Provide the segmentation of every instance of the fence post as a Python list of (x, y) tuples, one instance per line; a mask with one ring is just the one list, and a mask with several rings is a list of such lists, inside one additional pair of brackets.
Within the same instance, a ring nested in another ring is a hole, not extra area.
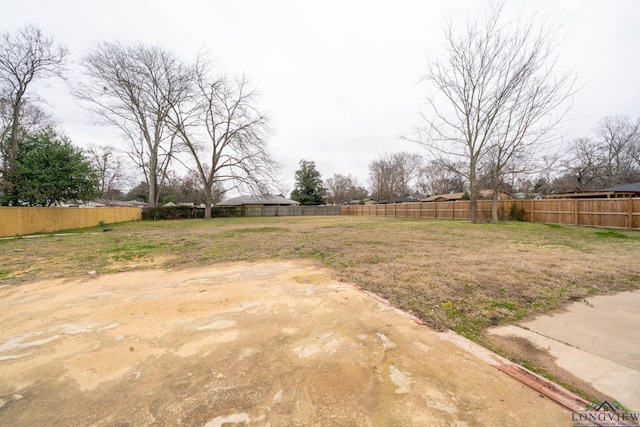
[(630, 194), (627, 200), (628, 204), (628, 227), (629, 229), (633, 229), (633, 202), (632, 195)]
[(574, 201), (574, 220), (575, 226), (578, 226), (578, 201), (577, 197)]
[(530, 222), (534, 223), (535, 221), (535, 217), (534, 213), (535, 209), (535, 202), (532, 198), (530, 201)]

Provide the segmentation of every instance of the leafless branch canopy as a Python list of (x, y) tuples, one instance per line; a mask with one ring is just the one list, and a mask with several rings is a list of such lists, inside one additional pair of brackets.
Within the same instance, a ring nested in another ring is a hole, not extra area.
[(131, 46), (125, 46), (118, 43), (103, 43), (96, 46), (81, 60), (85, 78), (78, 84), (74, 92), (79, 99), (86, 101), (100, 122), (118, 128), (131, 144), (129, 155), (133, 162), (143, 171), (149, 187), (149, 202), (152, 207), (158, 204), (159, 190), (165, 178), (174, 149), (175, 133), (168, 127), (168, 117), (173, 107), (184, 99), (188, 94), (190, 81), (190, 71), (174, 54), (158, 47), (139, 44)]
[[(532, 156), (555, 137), (554, 131), (566, 112), (562, 107), (573, 96), (575, 79), (571, 72), (556, 74), (556, 58), (554, 52), (554, 38), (557, 27), (536, 26), (535, 21), (524, 25), (516, 23), (501, 24), (502, 4), (492, 7), (481, 22), (468, 22), (461, 33), (451, 21), (446, 31), (447, 55), (444, 59), (430, 63), (423, 79), (431, 85), (436, 95), (426, 101), (427, 110), (421, 114), (426, 124), (418, 130), (418, 142), (425, 146), (434, 159), (449, 169), (464, 163), (466, 170), (462, 172), (468, 180), (472, 206), (472, 222), (475, 222), (475, 200), (480, 185), (497, 184), (505, 173), (529, 169)], [(483, 167), (485, 177), (492, 177), (490, 183), (482, 183), (479, 173)]]
[(401, 152), (390, 155), (384, 155), (369, 164), (371, 191), (372, 197), (380, 201), (385, 200), (392, 201), (396, 198), (409, 195), (412, 190), (411, 186), (413, 182), (418, 175), (423, 164), (422, 157), (413, 153)]
[(182, 143), (192, 155), (198, 173), (205, 189), (205, 198), (209, 207), (212, 199), (212, 193), (218, 186), (246, 187), (258, 194), (267, 194), (273, 186), (279, 166), (269, 151), (266, 138), (271, 132), (267, 116), (257, 108), (257, 93), (252, 89), (244, 76), (234, 78), (213, 76), (213, 63), (201, 54), (194, 68), (192, 89), (186, 102), (174, 104), (170, 120), (174, 131)]
[(640, 180), (640, 118), (635, 121), (625, 116), (614, 116), (601, 119), (596, 126), (593, 137), (579, 138), (573, 141), (570, 151), (563, 161), (564, 174), (555, 181), (558, 190), (567, 192), (595, 190)]

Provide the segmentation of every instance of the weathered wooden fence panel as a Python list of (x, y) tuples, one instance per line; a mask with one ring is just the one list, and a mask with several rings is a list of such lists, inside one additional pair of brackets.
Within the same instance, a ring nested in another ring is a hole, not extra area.
[(247, 206), (247, 216), (308, 216), (331, 215), (340, 215), (341, 213), (340, 206), (255, 206), (257, 207)]
[[(567, 225), (615, 228), (640, 229), (640, 198), (619, 198), (615, 199), (573, 199), (505, 200), (498, 202), (498, 212), (499, 218), (507, 218), (513, 205), (524, 209), (524, 220), (530, 222)], [(448, 202), (425, 202), (379, 205), (341, 206), (342, 215), (384, 216), (418, 218), (449, 219), (470, 219), (470, 201), (450, 201)], [(477, 205), (477, 217), (480, 222), (491, 220), (492, 206), (491, 200), (478, 200)]]
[(128, 221), (140, 220), (142, 212), (140, 208), (132, 207), (71, 208), (50, 207), (0, 207), (0, 237), (18, 236), (44, 232), (51, 232), (70, 229), (90, 227), (98, 225), (101, 221), (107, 224)]
[[(331, 215), (340, 215), (340, 206), (273, 206), (251, 205), (242, 205), (240, 206), (214, 206), (211, 212), (212, 218), (229, 217), (249, 217), (272, 216), (308, 216)], [(144, 208), (142, 218), (153, 220), (180, 219), (204, 218), (205, 214), (205, 208), (184, 206)]]

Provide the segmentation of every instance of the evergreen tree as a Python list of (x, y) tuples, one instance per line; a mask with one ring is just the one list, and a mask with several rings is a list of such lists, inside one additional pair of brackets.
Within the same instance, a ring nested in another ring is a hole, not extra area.
[(89, 162), (84, 156), (81, 150), (73, 146), (66, 137), (61, 137), (52, 131), (43, 131), (34, 134), (28, 135), (21, 142), (16, 161), (15, 169), (10, 178), (14, 186), (14, 195), (17, 195), (18, 203), (30, 206), (50, 206), (71, 200), (92, 201), (99, 195), (97, 175)]
[(319, 205), (325, 203), (326, 190), (322, 181), (321, 174), (316, 170), (315, 163), (316, 162), (310, 161), (302, 160), (300, 162), (300, 169), (295, 174), (296, 181), (295, 188), (291, 194), (291, 199), (297, 201), (302, 205)]

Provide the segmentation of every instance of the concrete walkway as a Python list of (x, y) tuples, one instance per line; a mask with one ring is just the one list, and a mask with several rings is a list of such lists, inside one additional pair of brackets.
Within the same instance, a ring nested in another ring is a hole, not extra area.
[(550, 315), (541, 316), (532, 321), (494, 328), (489, 331), (493, 335), (524, 338), (537, 348), (545, 350), (555, 358), (555, 362), (560, 368), (589, 383), (597, 390), (621, 403), (629, 410), (640, 411), (640, 290), (608, 296), (589, 297), (587, 301), (573, 303), (561, 312)]

